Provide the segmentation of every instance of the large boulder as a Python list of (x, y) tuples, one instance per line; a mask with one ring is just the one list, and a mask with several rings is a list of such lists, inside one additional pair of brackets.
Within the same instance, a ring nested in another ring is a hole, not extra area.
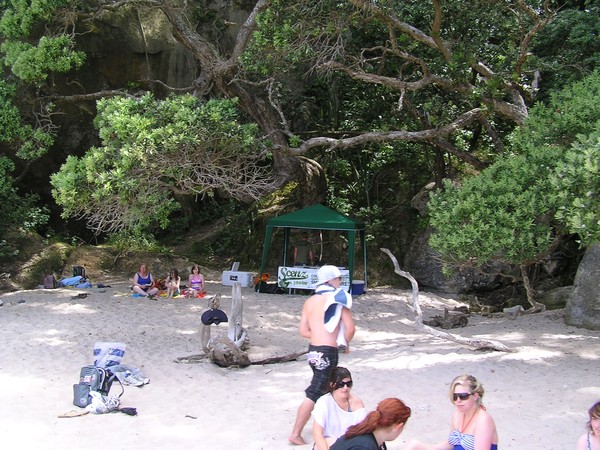
[(592, 330), (600, 330), (600, 255), (600, 244), (594, 244), (588, 248), (580, 264), (575, 278), (572, 295), (567, 304), (565, 310), (565, 322), (569, 325), (586, 328)]
[(548, 310), (559, 309), (565, 308), (566, 305), (573, 291), (573, 286), (565, 286), (552, 289), (547, 291), (540, 295), (536, 300), (540, 303), (544, 304)]
[(514, 269), (506, 265), (499, 266), (485, 273), (475, 268), (468, 268), (456, 269), (449, 272), (445, 272), (438, 254), (429, 246), (428, 241), (431, 234), (431, 227), (427, 228), (415, 236), (404, 259), (404, 270), (409, 271), (418, 282), (420, 286), (447, 293), (457, 294), (481, 291), (491, 291), (503, 287), (506, 282), (497, 273), (509, 273)]

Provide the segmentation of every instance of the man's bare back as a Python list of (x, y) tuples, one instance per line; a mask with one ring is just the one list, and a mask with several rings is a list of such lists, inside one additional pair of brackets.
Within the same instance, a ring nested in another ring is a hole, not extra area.
[[(304, 304), (300, 325), (300, 332), (302, 336), (308, 338), (312, 345), (323, 345), (337, 347), (337, 338), (341, 324), (338, 324), (331, 334), (325, 328), (324, 320), (325, 306), (329, 296), (326, 294), (315, 294), (307, 299)], [(354, 323), (349, 309), (343, 307), (340, 322), (345, 324), (345, 337), (348, 344), (354, 335)]]

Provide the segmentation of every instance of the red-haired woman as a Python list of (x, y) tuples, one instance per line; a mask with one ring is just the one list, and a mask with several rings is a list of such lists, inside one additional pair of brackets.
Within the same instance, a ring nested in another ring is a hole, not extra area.
[(387, 450), (385, 442), (394, 440), (401, 434), (407, 421), (411, 414), (411, 409), (400, 400), (396, 398), (387, 398), (378, 404), (376, 410), (370, 412), (363, 421), (356, 425), (350, 427), (343, 436), (336, 441), (330, 448), (330, 450)]

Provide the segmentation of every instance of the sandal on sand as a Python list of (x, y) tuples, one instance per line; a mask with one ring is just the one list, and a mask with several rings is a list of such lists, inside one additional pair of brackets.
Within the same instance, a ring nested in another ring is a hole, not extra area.
[(70, 418), (83, 416), (89, 414), (89, 410), (82, 410), (78, 411), (76, 410), (72, 410), (65, 413), (57, 416), (60, 418)]

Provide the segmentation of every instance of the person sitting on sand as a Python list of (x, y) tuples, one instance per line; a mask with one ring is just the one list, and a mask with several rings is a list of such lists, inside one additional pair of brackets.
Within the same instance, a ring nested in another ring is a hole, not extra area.
[(587, 432), (580, 437), (577, 443), (576, 450), (600, 450), (600, 401), (597, 401), (588, 411), (589, 419), (587, 423), (588, 432)]
[(189, 288), (186, 297), (189, 298), (196, 297), (202, 295), (206, 293), (204, 276), (200, 273), (198, 265), (193, 265), (188, 280), (189, 284)]
[(457, 377), (452, 381), (449, 392), (450, 399), (454, 404), (456, 409), (452, 417), (450, 434), (447, 441), (433, 445), (424, 444), (417, 441), (411, 441), (403, 450), (467, 450), (484, 449), (497, 450), (498, 436), (494, 420), (483, 405), (482, 400), (484, 393), (483, 385), (473, 376), (466, 374)]
[(377, 406), (376, 410), (369, 412), (365, 419), (358, 424), (352, 426), (329, 448), (332, 450), (387, 450), (385, 442), (394, 440), (401, 434), (407, 421), (411, 414), (411, 409), (403, 403), (400, 399), (394, 398), (388, 398), (381, 401)]
[(142, 296), (146, 296), (152, 298), (157, 294), (159, 290), (154, 285), (154, 280), (151, 274), (147, 269), (147, 264), (141, 264), (138, 272), (134, 276), (133, 281), (133, 285), (131, 288), (133, 292)]
[(172, 269), (169, 275), (165, 280), (165, 284), (167, 292), (167, 298), (175, 297), (180, 295), (180, 285), (181, 279), (179, 275), (177, 269)]
[(320, 397), (315, 404), (312, 414), (314, 420), (312, 430), (315, 443), (314, 450), (327, 450), (338, 438), (344, 434), (349, 427), (358, 423), (366, 417), (367, 412), (361, 399), (351, 392), (353, 384), (350, 370), (339, 366), (331, 371), (328, 389), (328, 393)]

